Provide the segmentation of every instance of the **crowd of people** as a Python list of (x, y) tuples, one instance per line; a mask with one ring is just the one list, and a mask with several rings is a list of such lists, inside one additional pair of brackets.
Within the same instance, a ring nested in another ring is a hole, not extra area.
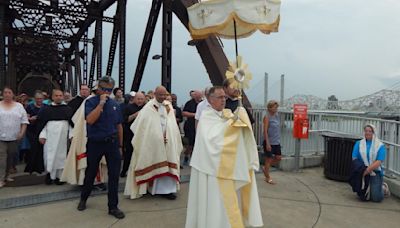
[[(8, 142), (4, 147), (6, 152), (7, 167), (4, 174), (1, 175), (0, 186), (4, 186), (7, 181), (9, 182), (14, 180), (8, 175), (16, 173), (16, 165), (22, 162), (26, 163), (25, 172), (31, 173), (41, 173), (45, 171), (49, 172), (46, 182), (47, 184), (54, 183), (60, 184), (59, 177), (51, 179), (50, 171), (45, 167), (51, 167), (56, 157), (47, 158), (49, 147), (52, 147), (51, 143), (59, 143), (66, 148), (59, 152), (61, 156), (69, 144), (69, 140), (65, 141), (65, 137), (56, 138), (52, 129), (64, 129), (64, 127), (52, 124), (54, 120), (66, 120), (70, 126), (64, 133), (72, 133), (73, 124), (71, 118), (81, 105), (84, 100), (89, 97), (91, 93), (95, 93), (97, 86), (91, 90), (87, 85), (81, 84), (79, 93), (76, 97), (72, 98), (70, 93), (55, 89), (52, 91), (52, 95), (50, 98), (47, 91), (36, 90), (31, 98), (25, 93), (16, 95), (10, 87), (4, 87), (0, 93), (1, 124), (1, 141)], [(119, 104), (124, 121), (124, 129), (132, 123), (141, 107), (148, 101), (154, 97), (153, 92), (132, 92), (123, 96), (121, 88), (115, 88), (112, 92), (114, 96), (111, 98)], [(130, 141), (132, 137), (130, 129), (125, 132), (124, 148), (128, 152), (123, 156), (127, 161), (121, 176), (126, 172), (132, 152)], [(180, 108), (176, 104), (176, 95), (172, 93), (174, 108), (178, 110), (177, 118), (180, 123), (182, 119)], [(16, 136), (14, 131), (20, 130)]]
[[(124, 194), (133, 200), (146, 194), (159, 195), (171, 200), (176, 199), (180, 181), (180, 170), (190, 164), (192, 168), (189, 192), (187, 227), (223, 227), (227, 224), (235, 225), (248, 224), (255, 226), (262, 226), (262, 219), (254, 173), (259, 167), (259, 160), (257, 148), (252, 129), (254, 120), (250, 111), (240, 105), (240, 90), (231, 87), (232, 79), (225, 80), (221, 86), (206, 87), (204, 91), (194, 90), (189, 92), (190, 100), (186, 102), (182, 109), (178, 106), (176, 94), (172, 94), (160, 85), (153, 91), (133, 91), (124, 95), (121, 88), (114, 88), (115, 82), (111, 77), (103, 76), (92, 89), (84, 84), (80, 86), (79, 95), (73, 98), (69, 93), (53, 88), (50, 98), (45, 91), (36, 91), (31, 99), (25, 93), (15, 96), (10, 86), (3, 89), (0, 104), (0, 162), (5, 165), (5, 169), (0, 171), (0, 188), (13, 181), (12, 174), (16, 172), (17, 162), (26, 162), (25, 172), (29, 173), (46, 174), (45, 183), (61, 185), (65, 183), (82, 185), (81, 197), (77, 208), (80, 212), (87, 208), (87, 201), (95, 185), (102, 190), (108, 189), (108, 213), (120, 219), (125, 217), (124, 213), (118, 208), (118, 194), (119, 178), (127, 177)], [(267, 113), (263, 120), (264, 138), (263, 143), (265, 162), (263, 169), (266, 183), (275, 184), (269, 172), (270, 166), (278, 164), (281, 159), (279, 103), (273, 100), (266, 103)], [(381, 164), (386, 153), (377, 138), (373, 136), (375, 129), (370, 125), (365, 128), (365, 139), (354, 146), (353, 158), (364, 161), (366, 168), (363, 175), (378, 174), (371, 178), (371, 189), (381, 189), (382, 181)], [(382, 201), (382, 192), (377, 190), (370, 197), (375, 201)], [(252, 216), (239, 211), (243, 204), (253, 212)], [(181, 152), (184, 152), (184, 160), (180, 161)], [(374, 151), (373, 156), (369, 151), (371, 147)], [(183, 128), (183, 139), (181, 132), (181, 124)], [(239, 197), (235, 192), (241, 192)], [(237, 203), (241, 197), (242, 203)], [(370, 145), (371, 140), (375, 143)]]

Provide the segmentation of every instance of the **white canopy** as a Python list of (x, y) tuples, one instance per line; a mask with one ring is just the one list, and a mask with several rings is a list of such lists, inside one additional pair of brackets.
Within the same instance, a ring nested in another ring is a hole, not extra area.
[(258, 30), (266, 34), (278, 31), (280, 15), (280, 0), (203, 0), (202, 2), (195, 4), (187, 9), (189, 17), (189, 28), (193, 39), (203, 39), (210, 35), (217, 35), (226, 38), (235, 38), (234, 27), (234, 20), (236, 23), (236, 30), (237, 38), (247, 37)]

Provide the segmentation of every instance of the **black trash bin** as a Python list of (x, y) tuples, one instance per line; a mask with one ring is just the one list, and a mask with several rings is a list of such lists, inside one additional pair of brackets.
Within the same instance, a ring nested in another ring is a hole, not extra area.
[(321, 135), (324, 137), (325, 145), (324, 168), (324, 175), (329, 179), (340, 181), (347, 181), (350, 175), (350, 171), (352, 158), (352, 153), (354, 145), (356, 141), (362, 138), (344, 134), (330, 133), (325, 133)]

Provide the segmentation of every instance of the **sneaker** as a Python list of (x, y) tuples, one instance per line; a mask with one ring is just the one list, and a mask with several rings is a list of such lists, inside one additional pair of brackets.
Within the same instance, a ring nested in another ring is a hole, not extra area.
[(45, 183), (46, 185), (50, 185), (53, 184), (53, 180), (51, 178), (50, 174), (47, 174), (46, 176)]
[(112, 215), (116, 218), (118, 219), (122, 219), (126, 216), (125, 215), (120, 209), (116, 208), (117, 209), (113, 209), (109, 210), (108, 214)]
[(56, 178), (54, 181), (55, 184), (58, 185), (64, 185), (65, 183), (66, 182), (62, 182), (58, 179), (60, 178)]
[(86, 209), (86, 201), (80, 200), (80, 201), (77, 208), (78, 211), (82, 211)]
[(107, 189), (106, 185), (103, 183), (99, 183), (101, 184), (94, 185), (93, 187), (95, 190), (102, 191), (106, 191)]
[(390, 197), (391, 194), (388, 186), (387, 183), (383, 182), (382, 186), (384, 195), (384, 197), (388, 198), (386, 197)]
[(167, 199), (171, 200), (175, 200), (177, 197), (175, 193), (172, 193), (168, 194), (162, 194), (161, 196)]
[(0, 188), (4, 187), (5, 186), (5, 182), (4, 181), (0, 181)]

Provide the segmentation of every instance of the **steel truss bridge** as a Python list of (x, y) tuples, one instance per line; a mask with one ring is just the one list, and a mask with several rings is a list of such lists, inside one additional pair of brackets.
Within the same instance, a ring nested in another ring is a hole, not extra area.
[[(147, 24), (144, 35), (139, 35), (137, 39), (143, 39), (134, 75), (127, 76), (125, 72), (126, 68), (126, 28), (127, 0), (0, 0), (0, 88), (7, 84), (19, 93), (24, 92), (32, 95), (35, 89), (49, 90), (52, 88), (57, 87), (76, 95), (80, 84), (86, 84), (92, 87), (93, 81), (104, 75), (112, 75), (114, 59), (118, 50), (118, 86), (122, 89), (126, 88), (125, 82), (126, 77), (134, 77), (131, 90), (139, 91), (140, 86), (158, 18), (161, 14), (162, 26), (162, 68), (161, 83), (170, 91), (171, 87), (172, 43), (172, 20), (174, 14), (187, 29), (188, 27), (188, 17), (186, 8), (198, 2), (197, 0), (153, 0), (149, 13)], [(195, 46), (206, 68), (213, 85), (221, 84), (225, 77), (225, 73), (229, 63), (224, 53), (219, 39), (213, 36), (206, 39), (198, 40), (189, 40), (188, 45)], [(103, 39), (103, 23), (112, 23), (112, 35), (110, 40)], [(104, 12), (115, 4), (116, 11), (113, 17), (104, 16)], [(90, 36), (88, 30), (93, 25), (95, 29), (94, 35)], [(109, 43), (108, 50), (104, 50), (103, 43)], [(108, 52), (108, 59), (103, 59), (103, 52)], [(102, 72), (103, 64), (106, 64), (106, 72)], [(244, 104), (248, 104), (247, 99)]]

